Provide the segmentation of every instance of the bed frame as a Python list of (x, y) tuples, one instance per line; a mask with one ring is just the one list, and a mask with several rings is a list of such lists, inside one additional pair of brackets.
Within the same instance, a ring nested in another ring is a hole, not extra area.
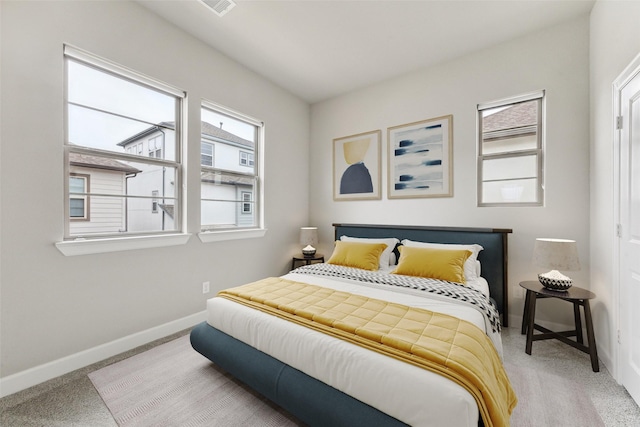
[[(203, 322), (191, 331), (191, 343), (194, 349), (243, 382), (308, 425), (324, 427), (355, 427), (362, 426), (393, 427), (406, 426), (406, 424), (346, 394), (341, 392), (218, 330)], [(507, 296), (507, 236), (512, 230), (501, 229), (379, 225), (334, 224), (336, 238), (343, 236), (381, 238), (393, 237), (433, 243), (480, 244), (485, 249), (479, 253), (483, 277), (487, 278), (492, 296), (502, 317), (503, 325), (507, 326), (508, 317)], [(483, 425), (480, 419), (478, 426)]]

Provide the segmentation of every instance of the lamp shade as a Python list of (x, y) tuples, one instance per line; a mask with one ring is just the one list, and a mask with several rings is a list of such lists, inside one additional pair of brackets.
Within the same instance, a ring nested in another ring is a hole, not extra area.
[(540, 267), (554, 269), (552, 270), (575, 271), (580, 270), (581, 266), (579, 260), (576, 242), (572, 240), (545, 238), (537, 238), (534, 245), (533, 264)]
[(317, 245), (318, 241), (318, 231), (317, 227), (302, 227), (300, 230), (300, 243), (303, 247), (308, 245), (313, 246)]

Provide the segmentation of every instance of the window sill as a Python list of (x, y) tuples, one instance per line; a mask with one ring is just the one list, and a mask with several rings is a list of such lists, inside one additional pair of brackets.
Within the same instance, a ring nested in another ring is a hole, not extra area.
[(234, 230), (212, 231), (206, 231), (198, 233), (198, 236), (202, 243), (207, 243), (231, 240), (255, 238), (263, 237), (266, 233), (268, 229), (262, 228), (256, 229)]
[(146, 236), (140, 236), (98, 239), (74, 240), (65, 241), (54, 243), (58, 250), (65, 256), (74, 256), (121, 251), (183, 245), (187, 243), (191, 235), (187, 233), (173, 234)]

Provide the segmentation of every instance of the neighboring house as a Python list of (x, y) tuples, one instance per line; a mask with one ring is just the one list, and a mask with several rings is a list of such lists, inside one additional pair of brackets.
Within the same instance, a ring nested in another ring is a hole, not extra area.
[(538, 120), (538, 115), (537, 104), (532, 102), (523, 102), (502, 109), (496, 108), (494, 112), (483, 119), (483, 129), (485, 149), (486, 151), (489, 144), (495, 150), (496, 145), (500, 150), (507, 143), (511, 151), (528, 147), (530, 143), (530, 138), (536, 136), (536, 127)]
[(511, 203), (528, 202), (542, 199), (536, 195), (539, 182), (540, 167), (536, 162), (539, 145), (538, 139), (539, 103), (534, 100), (485, 110), (482, 119), (482, 154), (483, 202)]
[[(127, 195), (132, 196), (128, 200), (126, 212), (129, 232), (146, 232), (175, 229), (175, 196), (176, 174), (173, 168), (145, 163), (137, 163), (136, 166), (140, 168), (140, 174), (127, 182)], [(139, 156), (162, 159), (175, 157), (174, 149), (168, 147), (175, 147), (175, 130), (175, 123), (162, 123), (158, 126), (153, 126), (119, 143), (126, 153)]]
[[(254, 178), (243, 174), (252, 174), (255, 169), (255, 144), (206, 122), (202, 122), (201, 149), (200, 158), (201, 168), (201, 196), (202, 200), (201, 223), (203, 228), (239, 226), (254, 226)], [(141, 232), (174, 229), (174, 216), (175, 177), (173, 172), (161, 166), (141, 165), (140, 175), (128, 183), (128, 194), (153, 198), (131, 198), (127, 206), (128, 232)], [(166, 147), (175, 147), (175, 124), (171, 122), (163, 122), (131, 137), (117, 144), (127, 153), (135, 155), (159, 158), (170, 158), (176, 154), (168, 151)]]
[(201, 200), (202, 198), (201, 221), (203, 229), (238, 226), (255, 226), (254, 202), (255, 198), (255, 182), (254, 178), (255, 164), (255, 143), (242, 138), (207, 122), (202, 122), (201, 159)]
[(70, 200), (70, 234), (75, 235), (122, 232), (126, 230), (126, 204), (121, 197), (105, 197), (89, 196), (85, 193), (111, 194), (120, 195), (126, 194), (126, 182), (128, 177), (134, 176), (141, 171), (116, 160), (100, 157), (74, 153), (70, 153), (70, 180), (69, 184)]

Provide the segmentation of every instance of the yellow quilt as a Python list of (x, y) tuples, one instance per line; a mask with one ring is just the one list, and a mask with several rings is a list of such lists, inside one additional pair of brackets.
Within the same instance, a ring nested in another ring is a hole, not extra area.
[(250, 284), (221, 291), (220, 296), (356, 344), (443, 375), (461, 385), (473, 395), (478, 405), (485, 427), (509, 426), (510, 415), (517, 402), (516, 398), (499, 356), (489, 338), (475, 325), (455, 317), (430, 311), (279, 278), (268, 278)]

